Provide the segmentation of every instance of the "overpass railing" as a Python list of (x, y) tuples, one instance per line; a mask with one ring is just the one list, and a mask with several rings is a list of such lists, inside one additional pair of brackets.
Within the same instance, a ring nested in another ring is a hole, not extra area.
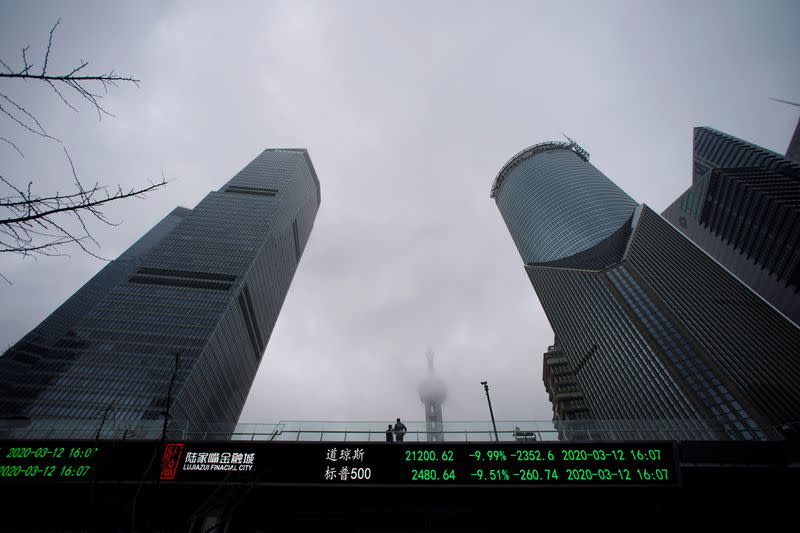
[[(220, 440), (289, 441), (336, 441), (369, 442), (386, 441), (389, 422), (369, 421), (288, 421), (266, 424), (208, 424), (200, 426), (171, 421), (166, 426), (160, 421), (80, 420), (70, 419), (6, 420), (0, 419), (0, 439), (109, 439), (132, 440)], [(575, 420), (571, 421), (496, 421), (496, 429), (489, 421), (448, 421), (435, 431), (429, 430), (424, 421), (407, 421), (404, 442), (520, 442), (686, 440), (697, 441), (744, 440), (782, 440), (788, 434), (800, 427), (800, 423), (782, 427), (768, 427), (733, 430), (702, 420)]]

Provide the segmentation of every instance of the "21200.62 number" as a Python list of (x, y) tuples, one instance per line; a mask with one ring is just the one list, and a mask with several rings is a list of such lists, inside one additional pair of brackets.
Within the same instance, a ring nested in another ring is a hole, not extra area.
[(423, 462), (424, 461), (453, 461), (453, 450), (442, 450), (439, 454), (434, 450), (405, 450), (405, 461)]

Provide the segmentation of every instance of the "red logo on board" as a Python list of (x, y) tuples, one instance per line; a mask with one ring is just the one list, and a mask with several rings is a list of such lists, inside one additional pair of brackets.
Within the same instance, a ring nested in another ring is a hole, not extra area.
[(160, 480), (174, 480), (178, 467), (184, 444), (181, 443), (177, 444), (166, 444), (164, 450), (161, 463), (161, 467)]

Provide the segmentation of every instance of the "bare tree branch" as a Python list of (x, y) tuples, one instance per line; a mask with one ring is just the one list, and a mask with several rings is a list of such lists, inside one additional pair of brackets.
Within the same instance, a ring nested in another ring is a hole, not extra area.
[[(100, 207), (112, 201), (133, 197), (142, 198), (146, 193), (166, 185), (167, 181), (162, 175), (162, 180), (144, 187), (125, 190), (118, 186), (114, 193), (110, 193), (106, 187), (97, 183), (89, 189), (85, 188), (79, 179), (69, 152), (64, 148), (69, 164), (77, 191), (67, 194), (57, 194), (45, 197), (36, 195), (33, 191), (33, 182), (28, 183), (26, 189), (21, 189), (0, 175), (0, 180), (15, 193), (9, 196), (0, 196), (0, 207), (7, 213), (6, 218), (0, 218), (0, 231), (13, 240), (11, 244), (0, 240), (0, 253), (14, 253), (26, 256), (33, 254), (46, 255), (65, 255), (60, 252), (60, 247), (68, 244), (76, 245), (84, 252), (98, 259), (107, 260), (89, 249), (85, 243), (89, 241), (99, 248), (99, 243), (93, 237), (87, 226), (84, 215), (88, 214), (108, 225), (117, 225), (106, 217)], [(77, 234), (66, 227), (59, 217), (70, 216), (80, 225), (83, 234)]]
[[(104, 94), (107, 94), (109, 85), (118, 87), (118, 83), (132, 83), (138, 87), (140, 80), (136, 79), (131, 76), (121, 76), (116, 74), (114, 68), (108, 74), (100, 74), (78, 75), (89, 63), (82, 59), (79, 64), (66, 74), (48, 75), (49, 56), (52, 50), (54, 34), (61, 21), (60, 17), (50, 30), (41, 73), (37, 74), (30, 72), (34, 65), (29, 63), (26, 54), (30, 46), (22, 48), (22, 66), (16, 70), (0, 59), (0, 62), (8, 72), (0, 72), (0, 78), (13, 79), (40, 81), (48, 83), (61, 100), (71, 109), (76, 110), (66, 97), (58, 88), (59, 83), (65, 85), (76, 92), (78, 96), (91, 104), (97, 112), (100, 119), (104, 115), (114, 116), (99, 103), (102, 95), (90, 91), (90, 84), (99, 84), (103, 89)], [(35, 132), (33, 128), (28, 126), (7, 110), (3, 109), (4, 113), (26, 129)], [(41, 126), (32, 115), (25, 112), (37, 125), (42, 133), (46, 134)]]
[(53, 248), (57, 246), (72, 243), (71, 239), (61, 239), (58, 241), (51, 242), (36, 246), (32, 246), (15, 248), (10, 246), (7, 248), (0, 250), (0, 252), (10, 252), (19, 253), (23, 255), (28, 255), (34, 252), (42, 255), (55, 256), (69, 256), (68, 254), (52, 252), (49, 248)]
[[(57, 213), (63, 212), (74, 211), (81, 209), (90, 210), (95, 207), (115, 200), (132, 197), (142, 197), (141, 195), (165, 185), (166, 185), (166, 180), (150, 185), (142, 189), (130, 189), (127, 193), (120, 190), (116, 193), (99, 200), (53, 207), (44, 211), (39, 211), (35, 209), (30, 209), (27, 214), (11, 218), (4, 219), (0, 219), (0, 225), (18, 224), (48, 217)], [(105, 187), (98, 187), (91, 190), (92, 193), (99, 191), (106, 191)], [(28, 201), (27, 205), (31, 207), (35, 206), (40, 207), (36, 202)], [(78, 194), (79, 197), (84, 197), (86, 194)]]
[[(110, 202), (132, 197), (143, 198), (145, 194), (166, 185), (167, 181), (162, 175), (161, 181), (144, 186), (125, 189), (118, 185), (115, 191), (97, 182), (92, 187), (85, 187), (79, 178), (69, 151), (64, 147), (75, 190), (64, 193), (58, 192), (40, 195), (34, 191), (34, 182), (29, 180), (26, 187), (17, 187), (12, 181), (0, 175), (0, 253), (13, 253), (26, 257), (67, 255), (61, 251), (64, 246), (76, 246), (93, 257), (104, 259), (92, 251), (89, 246), (99, 247), (99, 242), (91, 235), (87, 217), (92, 217), (107, 225), (118, 225), (107, 217), (103, 210)], [(6, 71), (0, 73), (0, 83), (11, 83), (16, 80), (46, 83), (62, 103), (72, 110), (78, 111), (68, 97), (75, 96), (90, 103), (101, 120), (103, 115), (114, 116), (100, 103), (111, 87), (118, 87), (120, 83), (131, 83), (139, 87), (139, 80), (131, 76), (119, 76), (113, 69), (106, 74), (85, 73), (89, 62), (82, 59), (72, 69), (60, 74), (52, 74), (48, 72), (55, 33), (61, 22), (60, 17), (50, 30), (40, 73), (31, 72), (35, 64), (30, 63), (27, 56), (30, 46), (21, 49), (21, 66), (14, 68), (1, 59), (0, 64)], [(24, 130), (37, 136), (61, 143), (59, 139), (49, 134), (36, 116), (7, 94), (0, 92), (0, 117), (5, 116)], [(0, 141), (10, 146), (24, 158), (23, 152), (13, 140), (3, 136)], [(10, 283), (1, 273), (0, 278)]]
[(112, 117), (114, 115), (101, 106), (99, 101), (103, 96), (89, 91), (87, 83), (96, 82), (101, 85), (106, 94), (109, 86), (118, 87), (118, 82), (132, 83), (138, 87), (141, 81), (130, 76), (116, 76), (113, 70), (109, 74), (100, 75), (76, 76), (75, 74), (89, 64), (84, 61), (69, 74), (53, 76), (42, 74), (29, 74), (30, 65), (26, 65), (24, 69), (18, 72), (0, 73), (0, 78), (44, 81), (50, 84), (59, 96), (70, 108), (75, 109), (55, 87), (55, 83), (63, 83), (72, 89), (82, 98), (90, 103), (97, 110), (99, 118), (104, 114)]
[[(38, 197), (34, 199), (30, 200), (23, 200), (11, 202), (7, 201), (4, 199), (0, 199), (0, 207), (5, 207), (22, 206), (27, 205), (34, 202), (40, 202), (58, 200), (65, 200), (76, 197), (81, 196), (81, 193), (75, 193), (68, 195), (60, 195), (57, 192), (55, 196), (47, 197)], [(0, 175), (0, 180), (5, 181)]]
[[(115, 75), (113, 69), (109, 74), (89, 76), (75, 76), (71, 74), (56, 76), (27, 74), (23, 71), (18, 72), (6, 73), (0, 72), (0, 78), (35, 80), (47, 80), (59, 82), (66, 82), (71, 81), (75, 82), (98, 81), (102, 83), (110, 84), (116, 87), (116, 82), (130, 82), (138, 85), (142, 81), (128, 76), (119, 76)], [(74, 72), (88, 65), (88, 62), (84, 62), (72, 72)], [(26, 67), (28, 70), (33, 65)]]

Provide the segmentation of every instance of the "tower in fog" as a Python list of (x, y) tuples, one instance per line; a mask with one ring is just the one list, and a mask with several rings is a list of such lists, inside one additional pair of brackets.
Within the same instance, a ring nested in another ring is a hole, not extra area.
[[(217, 191), (209, 193), (194, 209), (177, 208), (115, 260), (108, 264), (62, 305), (0, 357), (0, 417), (39, 419), (105, 419), (128, 422), (163, 419), (167, 407), (172, 418), (190, 425), (213, 423), (234, 424), (238, 419), (313, 226), (320, 201), (320, 184), (306, 149), (266, 149)], [(171, 388), (170, 408), (166, 399)]]
[(447, 389), (444, 383), (439, 377), (435, 375), (433, 362), (434, 354), (430, 349), (427, 353), (428, 367), (428, 374), (419, 387), (419, 396), (425, 407), (426, 433), (428, 442), (444, 442), (442, 406), (446, 399)]

